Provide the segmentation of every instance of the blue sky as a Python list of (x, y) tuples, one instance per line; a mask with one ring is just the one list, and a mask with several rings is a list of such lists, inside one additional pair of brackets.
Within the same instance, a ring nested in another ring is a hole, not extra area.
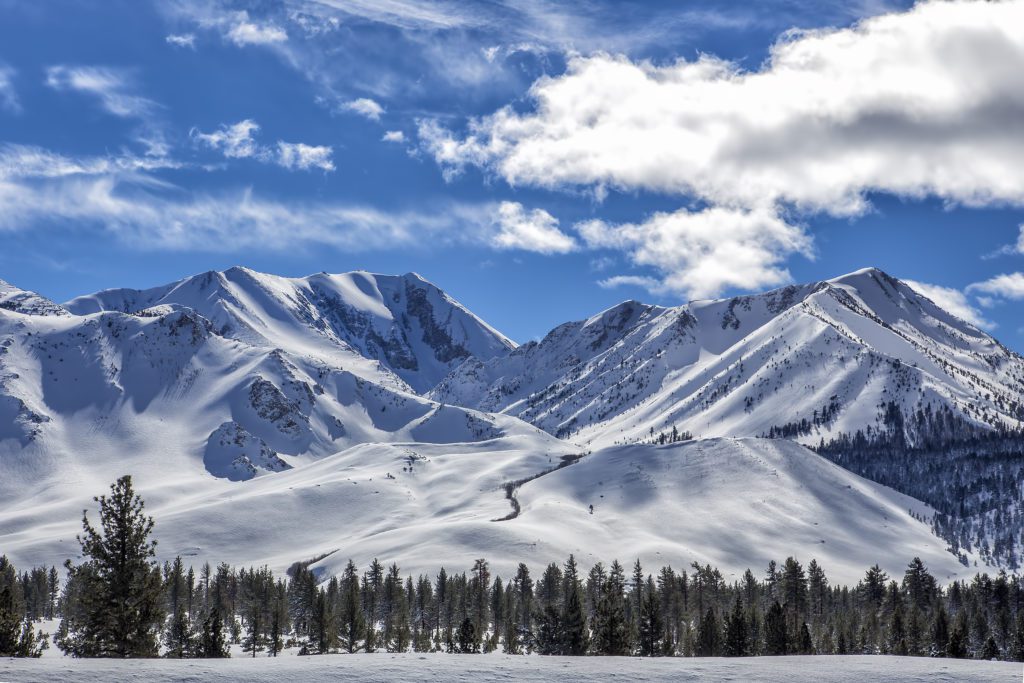
[(1024, 349), (1024, 239), (1024, 106), (1017, 78), (1024, 66), (1024, 44), (1013, 28), (1024, 23), (1024, 3), (765, 0), (758, 2), (414, 2), (403, 0), (69, 0), (59, 3), (0, 1), (0, 278), (59, 300), (106, 287), (146, 287), (237, 264), (288, 276), (362, 269), (392, 273), (419, 271), (514, 339), (525, 341), (630, 297), (665, 305), (831, 277), (872, 264), (911, 281), (940, 303), (984, 326), (1013, 348)]

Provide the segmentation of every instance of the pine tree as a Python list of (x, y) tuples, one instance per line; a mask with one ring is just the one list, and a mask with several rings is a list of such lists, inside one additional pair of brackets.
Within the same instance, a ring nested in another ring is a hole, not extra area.
[(458, 630), (458, 642), (459, 652), (465, 654), (478, 652), (477, 637), (472, 619), (467, 616), (462, 622)]
[(941, 657), (947, 656), (947, 649), (950, 636), (948, 616), (945, 608), (940, 605), (936, 612), (931, 634), (932, 646), (932, 656)]
[(956, 622), (950, 634), (946, 649), (948, 657), (961, 659), (967, 657), (968, 637), (965, 614), (962, 610), (957, 616)]
[(698, 627), (697, 648), (697, 656), (704, 657), (711, 657), (719, 655), (720, 643), (720, 629), (713, 609), (709, 607)]
[(1024, 662), (1024, 608), (1018, 607), (1015, 632), (1013, 642), (1012, 657), (1015, 661)]
[(80, 593), (81, 611), (65, 625), (68, 635), (62, 642), (65, 653), (78, 657), (154, 657), (158, 651), (158, 634), (163, 621), (162, 581), (159, 568), (153, 560), (156, 542), (149, 540), (155, 522), (144, 514), (144, 502), (134, 493), (130, 476), (125, 475), (112, 485), (110, 497), (104, 495), (94, 499), (99, 504), (100, 530), (94, 528), (83, 513), (83, 535), (78, 537), (87, 569), (76, 574), (84, 583)]
[(747, 628), (747, 619), (744, 613), (740, 598), (738, 594), (735, 599), (733, 609), (726, 622), (726, 631), (724, 649), (726, 656), (735, 657), (745, 656), (749, 654), (749, 646)]
[(663, 654), (662, 642), (664, 637), (665, 631), (662, 615), (662, 609), (659, 596), (652, 579), (648, 576), (648, 581), (644, 591), (643, 602), (640, 611), (638, 633), (640, 656), (655, 656)]
[(772, 656), (786, 655), (788, 643), (785, 616), (782, 608), (776, 599), (770, 607), (765, 619), (765, 654)]
[(229, 658), (230, 654), (224, 634), (223, 623), (219, 610), (214, 607), (204, 621), (198, 647), (198, 656), (204, 658)]
[[(15, 601), (12, 589), (5, 585), (0, 591), (0, 657), (39, 658), (48, 645), (46, 635), (33, 630), (31, 622), (27, 616), (23, 619), (21, 615), (21, 610)], [(6, 557), (1, 558), (6, 561)]]
[(357, 568), (351, 560), (349, 560), (343, 575), (340, 586), (341, 602), (341, 635), (343, 646), (348, 653), (355, 653), (359, 648), (359, 641), (364, 635), (366, 628), (360, 596), (360, 588)]
[(571, 554), (565, 566), (563, 578), (564, 588), (564, 605), (561, 620), (561, 637), (559, 638), (562, 654), (573, 656), (585, 655), (589, 645), (588, 631), (585, 613), (583, 607), (582, 590), (578, 576), (578, 569), (574, 558)]
[(624, 573), (621, 565), (614, 560), (610, 574), (597, 589), (598, 595), (593, 626), (593, 651), (598, 654), (622, 656), (629, 654), (629, 636), (625, 613)]
[(166, 632), (164, 640), (167, 649), (165, 655), (169, 658), (185, 658), (193, 656), (194, 644), (191, 623), (184, 603), (180, 602), (172, 615), (171, 620)]

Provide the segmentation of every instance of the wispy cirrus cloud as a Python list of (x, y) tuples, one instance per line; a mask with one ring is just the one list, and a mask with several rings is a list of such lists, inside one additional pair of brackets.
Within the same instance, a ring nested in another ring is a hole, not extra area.
[(5, 109), (10, 112), (17, 113), (21, 111), (21, 105), (14, 84), (14, 80), (16, 73), (15, 68), (0, 62), (0, 109)]
[[(532, 210), (515, 203), (441, 201), (431, 203), (420, 210), (382, 209), (354, 202), (321, 200), (280, 200), (261, 197), (249, 189), (211, 193), (189, 190), (154, 175), (155, 171), (183, 168), (179, 162), (130, 155), (73, 157), (35, 146), (0, 144), (0, 232), (18, 232), (46, 226), (75, 231), (97, 231), (139, 249), (170, 249), (190, 251), (238, 251), (321, 245), (359, 252), (400, 247), (420, 249), (467, 245), (499, 251), (527, 251), (543, 254), (563, 253), (574, 248), (573, 239), (559, 231), (555, 219), (542, 210)], [(286, 164), (301, 167), (330, 163), (299, 145), (280, 152)]]
[(78, 92), (92, 97), (110, 114), (124, 118), (146, 118), (160, 108), (156, 102), (134, 92), (135, 85), (129, 72), (120, 69), (92, 66), (55, 65), (47, 68), (45, 82), (52, 89), (62, 92)]
[(275, 146), (264, 146), (256, 140), (255, 135), (260, 129), (259, 125), (251, 119), (246, 119), (233, 124), (221, 126), (218, 130), (208, 133), (193, 129), (190, 135), (198, 144), (220, 152), (227, 158), (238, 159), (250, 158), (265, 163), (273, 163), (289, 170), (309, 170), (316, 168), (326, 171), (334, 171), (335, 167), (332, 160), (332, 150), (330, 146), (317, 146), (300, 143), (278, 141)]

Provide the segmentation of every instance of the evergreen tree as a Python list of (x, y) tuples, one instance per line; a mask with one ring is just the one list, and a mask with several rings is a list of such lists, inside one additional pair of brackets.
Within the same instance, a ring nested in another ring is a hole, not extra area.
[(661, 642), (664, 635), (664, 627), (662, 618), (660, 600), (653, 581), (650, 577), (644, 591), (643, 602), (640, 613), (638, 631), (640, 656), (654, 656), (662, 654)]
[(747, 618), (744, 613), (740, 597), (738, 594), (735, 599), (733, 609), (726, 621), (726, 630), (724, 648), (724, 655), (732, 657), (741, 657), (749, 654), (748, 630)]
[(772, 656), (786, 655), (788, 642), (784, 611), (776, 599), (770, 607), (765, 619), (765, 654)]
[(458, 642), (459, 652), (465, 654), (478, 652), (477, 637), (473, 621), (470, 617), (466, 617), (462, 622), (458, 630)]
[(219, 610), (213, 608), (204, 621), (199, 640), (198, 651), (198, 656), (204, 658), (229, 658), (230, 654), (224, 633), (223, 622)]
[[(0, 657), (39, 658), (47, 646), (46, 635), (33, 630), (31, 622), (27, 616), (23, 619), (19, 607), (15, 602), (12, 587), (4, 586), (0, 591)], [(5, 556), (2, 560), (7, 561)]]
[(159, 630), (163, 620), (163, 596), (160, 569), (153, 560), (156, 542), (149, 540), (155, 522), (144, 514), (144, 503), (132, 488), (131, 477), (126, 475), (112, 485), (110, 497), (104, 495), (94, 499), (99, 504), (100, 530), (90, 524), (87, 514), (83, 514), (83, 535), (78, 537), (83, 556), (87, 557), (86, 570), (75, 575), (84, 582), (79, 593), (80, 609), (63, 625), (68, 635), (61, 641), (65, 653), (78, 657), (152, 657), (157, 655)]
[(598, 654), (623, 656), (629, 654), (629, 636), (625, 613), (625, 579), (622, 566), (614, 560), (610, 574), (597, 589), (598, 594), (593, 625), (593, 651)]
[(589, 642), (589, 635), (586, 618), (583, 606), (582, 589), (578, 575), (578, 571), (574, 556), (570, 555), (565, 567), (563, 578), (564, 588), (564, 605), (561, 620), (561, 636), (559, 640), (562, 654), (573, 656), (580, 656), (587, 653)]
[(713, 609), (709, 607), (701, 621), (698, 629), (697, 656), (704, 657), (711, 657), (719, 655), (720, 643), (720, 629)]
[(184, 658), (192, 656), (194, 648), (192, 626), (184, 602), (180, 602), (175, 609), (165, 635), (164, 641), (166, 648), (165, 656), (169, 658)]

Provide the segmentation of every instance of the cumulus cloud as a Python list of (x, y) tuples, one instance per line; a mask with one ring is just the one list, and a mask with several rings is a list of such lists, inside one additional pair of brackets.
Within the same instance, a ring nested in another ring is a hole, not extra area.
[(165, 38), (166, 43), (177, 47), (193, 49), (195, 48), (195, 35), (191, 33), (184, 34), (175, 34), (167, 35)]
[(576, 241), (558, 228), (558, 220), (542, 209), (527, 210), (518, 202), (505, 201), (500, 203), (495, 219), (497, 230), (494, 240), (495, 247), (499, 249), (515, 249), (547, 254), (561, 254), (573, 251), (577, 248)]
[(1019, 233), (1017, 239), (1014, 243), (1005, 245), (993, 252), (985, 255), (981, 258), (990, 259), (1005, 255), (1017, 255), (1024, 254), (1024, 222), (1018, 226)]
[(992, 330), (996, 327), (995, 323), (986, 319), (980, 310), (972, 304), (965, 293), (959, 289), (904, 279), (902, 281), (916, 291), (929, 299), (941, 308), (971, 324), (982, 329)]
[(21, 111), (20, 102), (15, 89), (13, 81), (16, 72), (13, 68), (0, 62), (0, 108), (16, 113)]
[(374, 121), (379, 121), (381, 116), (385, 111), (383, 107), (373, 99), (367, 98), (359, 98), (347, 102), (342, 105), (342, 109), (352, 112)]
[[(905, 11), (868, 18), (851, 27), (788, 33), (771, 48), (769, 59), (754, 71), (708, 55), (661, 65), (602, 53), (571, 58), (564, 74), (538, 79), (530, 89), (528, 109), (510, 106), (469, 122), (465, 133), (454, 133), (431, 119), (419, 122), (419, 140), (449, 177), (475, 165), (515, 186), (593, 190), (599, 198), (610, 189), (642, 190), (679, 196), (716, 209), (721, 239), (730, 246), (751, 244), (744, 223), (755, 216), (777, 227), (784, 212), (856, 216), (869, 209), (868, 197), (873, 191), (914, 198), (932, 197), (966, 206), (1024, 205), (1024, 94), (1019, 79), (1024, 62), (1024, 1), (930, 0)], [(787, 253), (807, 253), (806, 236), (795, 249), (791, 238), (804, 232), (786, 228), (780, 246), (754, 249), (763, 261), (742, 265), (749, 276), (723, 277), (726, 263), (706, 261), (719, 252), (707, 248), (708, 257), (679, 263), (656, 258), (661, 231), (631, 226), (627, 238), (598, 240), (608, 245), (631, 249), (641, 261), (657, 262), (665, 291), (714, 293), (719, 286), (776, 283), (786, 274), (778, 263)], [(709, 276), (698, 283), (695, 271)]]
[(811, 238), (803, 228), (787, 223), (773, 211), (711, 207), (698, 211), (682, 210), (670, 213), (656, 213), (642, 223), (613, 225), (597, 219), (580, 223), (575, 226), (588, 248), (623, 250), (634, 265), (653, 268), (661, 277), (657, 279), (647, 277), (619, 276), (604, 280), (605, 287), (626, 284), (643, 286), (656, 293), (678, 294), (692, 298), (711, 297), (729, 288), (754, 289), (779, 285), (790, 280), (790, 274), (781, 264), (794, 252), (813, 257)]
[(460, 139), (427, 127), (423, 139), (440, 164), (482, 164), (513, 184), (605, 186), (685, 194), (728, 206), (766, 206), (782, 202), (842, 215), (865, 210), (865, 192), (880, 191), (912, 196), (932, 195), (965, 204), (1024, 203), (1024, 170), (1018, 162), (1024, 152), (1020, 121), (1024, 106), (1017, 74), (1024, 66), (1024, 0), (990, 3), (961, 1), (921, 3), (908, 12), (871, 18), (849, 29), (812, 31), (789, 36), (773, 46), (770, 59), (758, 70), (746, 73), (735, 64), (707, 56), (662, 66), (604, 54), (572, 59), (565, 75), (539, 79), (529, 91), (536, 108), (523, 114), (509, 107), (472, 123), (470, 134)]
[(989, 296), (1003, 299), (1018, 300), (1024, 299), (1024, 273), (1015, 272), (1006, 274), (1001, 274), (984, 281), (972, 284), (967, 287), (968, 292), (980, 297)]
[(104, 109), (113, 115), (124, 118), (145, 118), (158, 107), (154, 101), (133, 93), (131, 80), (125, 71), (100, 67), (57, 65), (46, 69), (46, 85), (58, 91), (74, 91), (86, 94), (96, 98)]
[(332, 161), (332, 149), (328, 146), (314, 146), (301, 143), (290, 143), (279, 141), (277, 145), (277, 163), (285, 168), (290, 169), (308, 170), (312, 168), (318, 168), (324, 171), (334, 171), (335, 167)]
[(274, 163), (289, 170), (310, 170), (315, 167), (325, 171), (334, 171), (335, 167), (332, 160), (332, 150), (330, 146), (317, 146), (300, 143), (278, 141), (275, 147), (264, 146), (257, 141), (255, 137), (261, 127), (252, 119), (246, 119), (233, 124), (222, 126), (217, 130), (207, 134), (194, 128), (191, 133), (193, 139), (201, 145), (220, 152), (227, 158), (250, 158), (266, 163)]
[(274, 23), (261, 23), (250, 20), (248, 13), (244, 11), (235, 14), (234, 19), (223, 36), (238, 47), (242, 47), (250, 45), (273, 45), (286, 42), (288, 38), (287, 31)]
[(257, 157), (265, 152), (254, 138), (254, 133), (258, 131), (260, 127), (256, 122), (250, 119), (246, 119), (230, 125), (224, 124), (218, 130), (211, 133), (204, 133), (196, 129), (191, 130), (193, 139), (212, 149), (220, 151), (228, 158), (246, 158)]
[(385, 132), (381, 139), (385, 142), (400, 143), (406, 142), (406, 137), (403, 131), (399, 130), (391, 130)]

